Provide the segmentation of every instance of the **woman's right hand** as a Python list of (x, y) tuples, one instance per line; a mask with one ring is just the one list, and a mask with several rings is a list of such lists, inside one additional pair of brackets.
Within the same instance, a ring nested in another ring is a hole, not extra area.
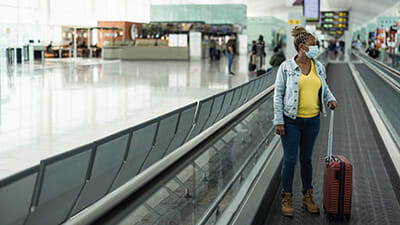
[(284, 136), (285, 132), (284, 125), (277, 125), (275, 126), (276, 130), (276, 134), (281, 135), (279, 136)]

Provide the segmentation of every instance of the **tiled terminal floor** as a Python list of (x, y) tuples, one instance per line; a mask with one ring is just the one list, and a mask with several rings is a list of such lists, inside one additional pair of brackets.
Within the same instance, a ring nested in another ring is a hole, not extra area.
[(36, 164), (42, 159), (58, 154), (108, 135), (116, 131), (133, 126), (149, 119), (198, 100), (236, 86), (247, 81), (251, 78), (247, 71), (247, 56), (240, 56), (235, 58), (234, 69), (236, 75), (227, 77), (224, 57), (219, 61), (124, 61), (114, 60), (104, 61), (97, 59), (79, 59), (75, 61), (68, 59), (57, 60), (48, 59), (44, 64), (27, 64), (7, 66), (3, 60), (0, 65), (0, 95), (1, 99), (0, 112), (0, 179)]

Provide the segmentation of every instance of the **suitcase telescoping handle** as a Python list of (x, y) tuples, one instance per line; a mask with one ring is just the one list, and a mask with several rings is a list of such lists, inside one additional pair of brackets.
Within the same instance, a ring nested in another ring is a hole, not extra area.
[(328, 150), (326, 158), (327, 163), (332, 160), (333, 160), (332, 146), (333, 144), (333, 132), (334, 114), (334, 110), (331, 110), (330, 122), (329, 126), (328, 137)]

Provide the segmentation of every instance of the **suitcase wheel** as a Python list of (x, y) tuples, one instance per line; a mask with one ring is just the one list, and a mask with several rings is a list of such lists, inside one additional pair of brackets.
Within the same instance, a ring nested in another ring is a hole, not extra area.
[(331, 221), (335, 219), (333, 218), (335, 218), (333, 214), (327, 212), (325, 206), (322, 208), (324, 208), (324, 212), (328, 220)]

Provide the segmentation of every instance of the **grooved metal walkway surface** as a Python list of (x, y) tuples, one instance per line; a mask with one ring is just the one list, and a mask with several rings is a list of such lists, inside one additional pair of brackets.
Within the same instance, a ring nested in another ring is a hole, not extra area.
[(324, 158), (326, 154), (329, 117), (325, 118), (321, 115), (321, 128), (314, 152), (313, 164), (314, 168), (314, 183), (315, 201), (321, 209), (321, 215), (312, 215), (301, 209), (301, 182), (299, 168), (296, 169), (294, 183), (294, 200), (293, 204), (296, 212), (293, 218), (282, 217), (280, 211), (280, 187), (276, 194), (270, 211), (264, 224), (281, 225), (285, 224), (312, 225), (330, 224), (375, 225), (399, 224), (400, 218), (400, 206), (395, 194), (387, 168), (385, 167), (386, 151), (374, 125), (348, 67), (344, 62), (339, 64), (329, 64), (327, 70), (329, 86), (338, 100), (338, 106), (335, 115), (334, 140), (333, 149), (334, 154), (341, 154), (347, 157), (353, 164), (353, 198), (352, 213), (350, 221), (329, 221), (322, 210), (322, 183), (324, 168)]

